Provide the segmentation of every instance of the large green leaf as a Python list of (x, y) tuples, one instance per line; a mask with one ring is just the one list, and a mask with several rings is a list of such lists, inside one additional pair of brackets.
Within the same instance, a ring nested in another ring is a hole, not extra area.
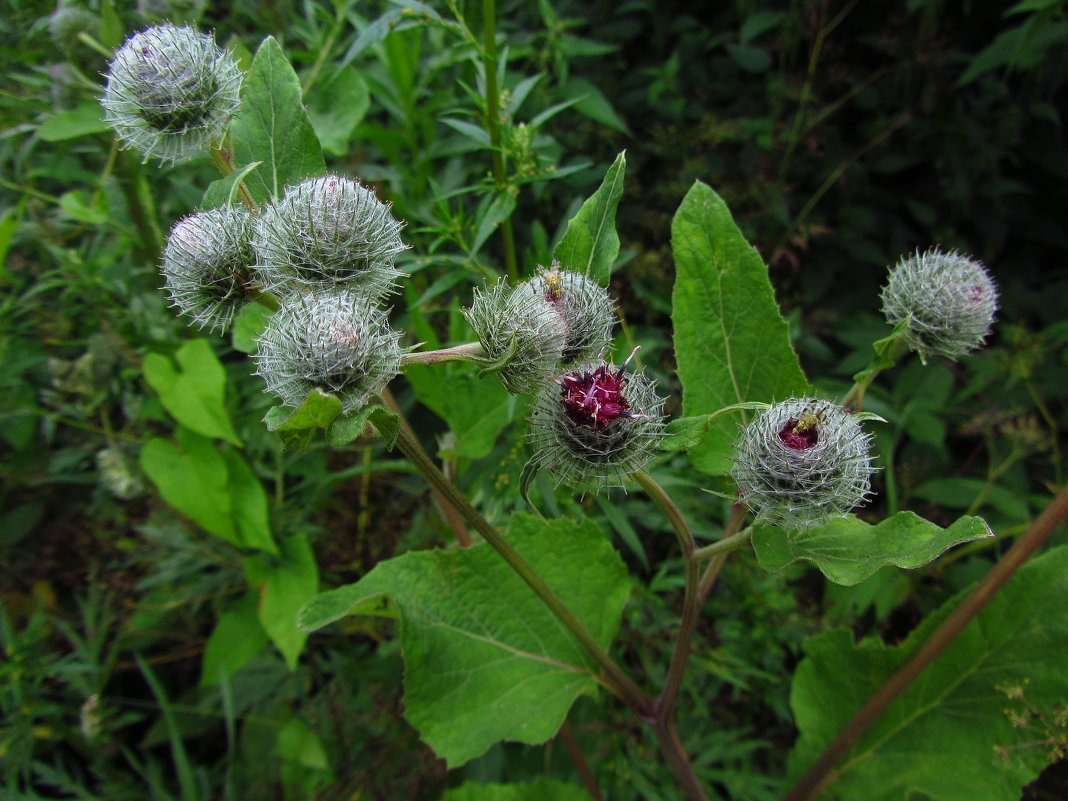
[(205, 646), (200, 685), (209, 686), (217, 684), (224, 678), (228, 680), (234, 673), (254, 658), (268, 642), (268, 637), (258, 619), (258, 593), (248, 592), (234, 605), (219, 614), (217, 622)]
[(278, 553), (270, 529), (266, 494), (261, 484), (240, 454), (232, 450), (220, 451), (210, 439), (180, 426), (176, 433), (176, 443), (156, 437), (145, 444), (141, 454), (141, 466), (168, 504), (189, 517), (207, 531), (240, 547), (256, 548), (271, 553)]
[(295, 184), (306, 178), (324, 174), (325, 166), (322, 151), (303, 103), (299, 80), (281, 48), (273, 37), (267, 37), (262, 42), (253, 60), (250, 72), (243, 85), (241, 106), (230, 127), (235, 163), (242, 165), (263, 162), (245, 178), (245, 184), (255, 201), (263, 202), (280, 195), (287, 185)]
[(203, 339), (192, 339), (183, 344), (174, 355), (176, 364), (163, 354), (151, 353), (144, 358), (143, 370), (146, 380), (155, 389), (168, 412), (181, 424), (205, 436), (224, 439), (236, 445), (241, 445), (241, 441), (234, 430), (225, 406), (225, 393), (226, 379), (225, 370), (207, 341)]
[[(697, 181), (685, 197), (672, 223), (672, 245), (676, 266), (673, 302), (674, 345), (683, 393), (684, 417), (712, 414), (723, 407), (744, 402), (771, 402), (805, 394), (810, 389), (791, 347), (787, 327), (776, 304), (766, 267), (757, 252), (746, 242), (722, 199), (709, 187)], [(736, 436), (739, 418), (722, 417), (712, 421), (702, 442), (688, 452), (696, 467), (714, 476), (730, 470), (729, 450)]]
[(260, 595), (258, 610), (260, 623), (272, 641), (282, 653), (289, 668), (294, 670), (308, 634), (297, 626), (297, 615), (302, 606), (318, 593), (318, 570), (312, 550), (306, 537), (299, 535), (282, 539), (281, 558), (258, 554), (244, 559), (244, 569), (249, 585), (258, 590)]
[(952, 546), (977, 539), (994, 536), (985, 521), (977, 517), (961, 517), (948, 527), (943, 528), (908, 511), (903, 510), (873, 526), (853, 516), (836, 519), (816, 528), (794, 532), (771, 526), (755, 527), (752, 542), (759, 563), (765, 569), (775, 571), (801, 560), (811, 562), (829, 579), (838, 584), (850, 586), (865, 580), (883, 566), (892, 565), (902, 568), (915, 568), (928, 563)]
[(475, 459), (485, 457), (492, 449), (498, 435), (511, 419), (516, 402), (497, 380), (480, 379), (476, 374), (462, 370), (437, 367), (428, 369), (411, 368), (406, 375), (418, 399), (446, 422), (455, 438), (447, 447), (455, 455)]
[(350, 139), (356, 127), (362, 120), (370, 105), (370, 95), (366, 81), (356, 69), (350, 65), (337, 70), (326, 82), (318, 82), (312, 88), (308, 97), (309, 115), (323, 149), (335, 156), (344, 156), (348, 151)]
[[(526, 585), (487, 544), (449, 552), (425, 551), (410, 553), (379, 564), (359, 582), (320, 595), (302, 610), (300, 621), (304, 628), (316, 629), (349, 614), (399, 616), (405, 665), (405, 715), (424, 739), (451, 766), (463, 764), (503, 739), (540, 744), (557, 733), (577, 695), (596, 691), (591, 659)], [(559, 520), (548, 523), (525, 514), (512, 517), (506, 538), (573, 611), (600, 645), (607, 647), (616, 632), (629, 591), (629, 579), (620, 558), (593, 523)]]
[[(1064, 613), (1064, 599), (1068, 593), (1068, 548), (1060, 547), (1028, 563), (924, 672), (899, 696), (838, 766), (837, 779), (822, 798), (900, 801), (922, 797), (946, 801), (1019, 801), (1021, 786), (1031, 781), (1051, 760), (1054, 738), (1065, 739), (1065, 721), (1056, 719), (1068, 696), (1068, 671), (1064, 670), (1063, 655), (1068, 652), (1068, 617)], [(852, 632), (838, 629), (809, 638), (805, 645), (806, 657), (795, 672), (790, 699), (800, 735), (790, 759), (789, 775), (798, 777), (869, 697), (917, 647), (956, 602), (954, 598), (896, 647), (888, 647), (873, 638), (854, 646)]]
[(589, 801), (589, 796), (581, 787), (543, 777), (539, 777), (530, 784), (509, 784), (495, 783), (485, 784), (469, 782), (445, 792), (441, 801)]
[(564, 235), (554, 250), (553, 258), (559, 261), (562, 269), (588, 275), (602, 285), (607, 285), (611, 275), (611, 270), (619, 251), (619, 240), (615, 225), (616, 210), (622, 193), (626, 166), (625, 153), (621, 151), (607, 171), (601, 185), (583, 204), (577, 213), (569, 222)]

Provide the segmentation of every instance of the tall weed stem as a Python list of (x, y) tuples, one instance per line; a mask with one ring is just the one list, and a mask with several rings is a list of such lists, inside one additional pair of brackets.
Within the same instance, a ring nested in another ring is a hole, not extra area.
[(840, 771), (835, 771), (836, 765), (886, 709), (963, 630), (1068, 515), (1068, 488), (1064, 488), (1028, 529), (938, 627), (905, 661), (869, 699), (839, 733), (786, 795), (784, 801), (811, 801), (817, 798)]
[[(507, 181), (499, 125), (500, 97), (497, 80), (496, 9), (494, 0), (483, 0), (483, 45), (482, 52), (485, 77), (485, 126), (490, 140), (494, 181), (498, 191), (507, 191)], [(501, 222), (500, 226), (503, 242), (506, 271), (509, 280), (514, 283), (518, 277), (514, 235), (510, 216)]]

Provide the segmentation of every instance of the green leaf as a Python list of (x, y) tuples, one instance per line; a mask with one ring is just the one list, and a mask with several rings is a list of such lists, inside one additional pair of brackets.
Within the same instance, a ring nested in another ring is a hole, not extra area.
[(12, 208), (5, 211), (3, 215), (0, 215), (0, 281), (7, 277), (9, 273), (6, 267), (6, 258), (12, 237), (17, 226), (16, 209)]
[(295, 668), (308, 634), (297, 626), (297, 613), (318, 591), (318, 570), (310, 544), (305, 536), (293, 536), (282, 540), (280, 558), (256, 554), (244, 560), (244, 569), (249, 585), (259, 592), (258, 614), (260, 622), (270, 639), (281, 652), (290, 670)]
[(303, 105), (299, 80), (274, 37), (266, 37), (254, 57), (250, 72), (242, 88), (241, 106), (230, 128), (235, 164), (262, 162), (261, 167), (246, 177), (245, 183), (254, 200), (261, 202), (280, 196), (286, 187), (307, 178), (324, 174), (325, 168), (322, 151), (307, 113)]
[(239, 191), (239, 185), (248, 174), (261, 165), (262, 162), (253, 162), (233, 171), (229, 175), (211, 182), (204, 194), (201, 205), (205, 209), (215, 208), (220, 206), (234, 203)]
[(268, 642), (268, 637), (258, 619), (258, 593), (248, 592), (236, 604), (221, 613), (205, 647), (200, 683), (202, 687), (218, 684), (223, 677), (228, 680), (236, 672), (252, 660)]
[(820, 527), (799, 532), (789, 532), (778, 527), (756, 526), (752, 542), (759, 563), (766, 570), (777, 571), (800, 560), (811, 562), (830, 580), (838, 584), (852, 586), (866, 579), (882, 566), (889, 565), (910, 569), (919, 567), (933, 560), (952, 546), (973, 540), (994, 536), (985, 522), (979, 517), (962, 517), (945, 529), (910, 512), (903, 510), (873, 526), (853, 516), (833, 520)]
[(240, 542), (246, 547), (254, 548), (270, 553), (278, 553), (271, 530), (267, 495), (262, 484), (242, 455), (237, 450), (227, 449), (222, 451), (228, 474), (227, 489), (232, 497), (231, 506), (235, 525)]
[(202, 339), (193, 339), (183, 344), (175, 354), (177, 369), (170, 359), (159, 353), (150, 353), (144, 358), (143, 369), (145, 378), (158, 394), (165, 408), (179, 423), (205, 436), (224, 439), (238, 446), (242, 444), (232, 425), (225, 407), (225, 370), (208, 342)]
[(112, 0), (102, 0), (100, 7), (101, 21), (98, 40), (106, 47), (113, 50), (118, 48), (124, 37), (125, 27), (116, 11)]
[(539, 777), (529, 784), (511, 784), (493, 783), (485, 784), (469, 782), (445, 792), (441, 801), (548, 801), (589, 801), (589, 796), (582, 788), (561, 781)]
[(365, 115), (370, 105), (370, 96), (366, 81), (354, 67), (346, 66), (338, 70), (326, 83), (315, 83), (308, 95), (309, 116), (318, 138), (324, 150), (332, 155), (343, 156), (347, 154), (352, 134)]
[(245, 305), (235, 318), (231, 331), (232, 346), (238, 351), (249, 354), (255, 353), (257, 349), (257, 342), (272, 314), (272, 310), (257, 301)]
[(240, 547), (256, 548), (277, 554), (269, 524), (266, 494), (261, 484), (238, 453), (231, 450), (221, 452), (210, 439), (180, 425), (177, 431), (177, 443), (158, 438), (150, 440), (142, 450), (140, 461), (142, 468), (157, 487), (166, 502), (198, 524), (203, 529)]
[[(672, 223), (672, 244), (676, 265), (672, 317), (679, 378), (683, 387), (683, 413), (687, 418), (710, 414), (728, 405), (753, 401), (772, 402), (806, 394), (810, 390), (791, 346), (787, 326), (778, 308), (764, 263), (757, 252), (746, 242), (722, 199), (709, 187), (697, 181), (683, 201)], [(725, 474), (730, 468), (729, 452), (737, 433), (738, 421), (725, 417), (714, 422), (700, 444), (688, 451), (695, 467), (711, 475)]]
[[(1068, 651), (1068, 616), (1064, 615), (1063, 600), (1068, 594), (1068, 548), (1060, 547), (1028, 562), (914, 683), (910, 684), (840, 763), (826, 798), (896, 801), (923, 796), (942, 801), (1019, 801), (1021, 787), (1033, 780), (1050, 760), (1051, 737), (1064, 737), (1064, 728), (1054, 725), (1054, 715), (1068, 697), (1068, 676), (1060, 656)], [(807, 639), (804, 658), (794, 675), (790, 700), (800, 735), (789, 761), (790, 777), (798, 777), (869, 697), (915, 650), (958, 601), (954, 598), (917, 628), (899, 647), (888, 647), (873, 638), (854, 646), (852, 631), (836, 629)]]
[(927, 481), (913, 490), (912, 495), (917, 498), (932, 501), (952, 509), (969, 509), (977, 498), (983, 497), (983, 506), (988, 506), (1003, 514), (1011, 521), (1025, 522), (1030, 519), (1030, 510), (1025, 500), (1016, 493), (1004, 487), (978, 479), (962, 477), (947, 477)]
[(72, 110), (57, 113), (50, 116), (38, 129), (38, 137), (47, 142), (64, 141), (109, 130), (109, 125), (103, 120), (103, 110), (98, 101), (84, 101)]
[(620, 117), (604, 94), (590, 82), (579, 78), (570, 78), (567, 82), (562, 93), (566, 97), (580, 97), (575, 106), (576, 110), (593, 120), (627, 135), (631, 133), (625, 121)]
[(66, 215), (75, 220), (93, 225), (103, 225), (110, 219), (106, 196), (95, 194), (88, 203), (83, 193), (76, 190), (65, 192), (60, 198), (59, 206)]
[(565, 233), (553, 252), (553, 259), (559, 261), (562, 269), (588, 275), (602, 285), (608, 285), (612, 268), (619, 251), (619, 240), (615, 225), (616, 210), (622, 193), (626, 166), (625, 152), (621, 152), (607, 171), (601, 185), (583, 204), (577, 213), (569, 222)]
[[(405, 715), (422, 737), (452, 767), (468, 761), (503, 739), (538, 744), (555, 735), (577, 696), (596, 691), (595, 665), (523, 581), (486, 543), (460, 550), (414, 552), (380, 563), (359, 582), (319, 595), (301, 611), (300, 623), (306, 629), (317, 629), (350, 614), (401, 617), (400, 637), (405, 661)], [(508, 540), (572, 610), (599, 644), (606, 648), (615, 634), (629, 593), (629, 580), (623, 563), (592, 521), (557, 520), (547, 524), (527, 515), (513, 515), (507, 534)]]
[(373, 425), (380, 437), (384, 438), (386, 450), (392, 450), (399, 431), (400, 419), (397, 413), (379, 404), (368, 404), (354, 414), (339, 418), (327, 430), (327, 441), (331, 446), (338, 447), (348, 444), (363, 434), (369, 424)]
[(296, 410), (283, 406), (277, 406), (268, 411), (264, 421), (267, 425), (267, 430), (277, 431), (281, 434), (293, 431), (315, 430), (317, 428), (325, 428), (331, 424), (341, 412), (341, 401), (336, 396), (319, 389), (313, 389)]
[(438, 369), (409, 370), (406, 375), (418, 399), (446, 422), (455, 439), (448, 449), (454, 455), (475, 459), (483, 458), (490, 453), (500, 432), (512, 418), (515, 402), (499, 382), (482, 379), (473, 373)]
[(671, 452), (686, 451), (698, 444), (711, 428), (713, 422), (722, 415), (733, 411), (754, 410), (761, 410), (769, 408), (769, 404), (760, 402), (751, 402), (730, 405), (712, 414), (695, 417), (680, 418), (672, 421), (665, 427), (665, 435), (658, 445), (661, 450)]
[(492, 196), (486, 196), (480, 204), (475, 221), (475, 234), (470, 246), (470, 252), (473, 254), (478, 252), (485, 242), (489, 238), (502, 222), (510, 218), (516, 207), (517, 199), (515, 195), (507, 191), (501, 191)]

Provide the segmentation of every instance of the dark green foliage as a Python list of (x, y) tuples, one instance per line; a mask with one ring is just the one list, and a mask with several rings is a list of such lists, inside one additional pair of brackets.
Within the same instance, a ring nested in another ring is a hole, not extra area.
[[(859, 513), (865, 525), (907, 510), (943, 526), (980, 514), (996, 533), (910, 572), (880, 570), (854, 587), (832, 587), (800, 563), (766, 574), (749, 552), (731, 560), (703, 612), (680, 702), (679, 736), (715, 796), (747, 801), (780, 799), (795, 737), (789, 680), (804, 656), (810, 691), (817, 660), (855, 661), (873, 652), (882, 670), (898, 656), (880, 643), (852, 647), (841, 626), (894, 643), (981, 574), (1065, 482), (1067, 233), (1063, 220), (1068, 164), (1064, 135), (1065, 2), (951, 4), (920, 0), (891, 4), (785, 0), (725, 4), (506, 2), (498, 5), (499, 108), (487, 110), (479, 4), (465, 4), (461, 26), (447, 5), (338, 3), (208, 7), (202, 23), (249, 68), (265, 34), (274, 34), (252, 69), (260, 101), (232, 131), (239, 172), (266, 146), (288, 140), (276, 163), (251, 167), (246, 183), (258, 201), (324, 169), (363, 180), (404, 221), (403, 290), (390, 298), (392, 326), (409, 333), (401, 346), (444, 347), (473, 338), (460, 309), (513, 262), (519, 279), (558, 258), (578, 259), (618, 298), (626, 325), (614, 352), (655, 376), (671, 417), (682, 416), (683, 383), (698, 402), (686, 415), (708, 415), (732, 401), (692, 352), (675, 359), (673, 346), (701, 338), (702, 311), (672, 321), (671, 219), (696, 179), (712, 188), (766, 263), (785, 321), (765, 314), (777, 354), (790, 342), (820, 396), (841, 395), (889, 329), (879, 317), (878, 289), (900, 254), (937, 245), (969, 251), (989, 266), (1003, 297), (990, 348), (957, 364), (904, 362), (878, 376), (864, 403), (888, 423), (875, 425), (876, 500)], [(388, 617), (358, 617), (307, 638), (288, 623), (314, 591), (355, 583), (392, 555), (454, 543), (454, 529), (408, 464), (366, 433), (368, 422), (391, 442), (398, 419), (377, 406), (366, 417), (338, 418), (328, 395), (290, 417), (274, 410), (246, 356), (265, 322), (253, 303), (229, 336), (200, 338), (167, 308), (158, 271), (165, 233), (177, 218), (238, 196), (206, 157), (174, 170), (140, 165), (136, 154), (114, 151), (97, 102), (107, 59), (82, 38), (58, 54), (46, 27), (53, 4), (12, 0), (0, 41), (0, 343), (0, 796), (105, 799), (478, 799), (477, 783), (582, 782), (562, 736), (538, 747), (501, 743), (449, 774), (403, 715), (399, 629)], [(526, 458), (526, 403), (459, 363), (392, 382), (393, 395), (421, 441), (489, 521), (503, 529), (525, 505), (516, 490)], [(547, 517), (580, 515), (620, 553), (634, 584), (611, 655), (652, 686), (661, 684), (675, 639), (682, 585), (672, 530), (641, 492), (580, 498), (540, 477), (531, 494)], [(604, 692), (581, 696), (567, 717), (607, 799), (679, 799), (651, 735)], [(713, 478), (699, 478), (681, 453), (654, 462), (657, 481), (677, 494), (702, 546), (714, 541), (730, 502), (700, 489), (733, 494), (725, 458), (698, 457)], [(106, 50), (145, 24), (131, 7), (91, 2)], [(792, 357), (765, 385), (775, 401), (805, 387)], [(729, 414), (689, 431), (729, 441), (737, 419)], [(1066, 788), (1048, 777), (1033, 798), (1064, 797)], [(497, 115), (499, 145), (486, 132), (488, 114)], [(614, 214), (619, 241), (597, 226)]]

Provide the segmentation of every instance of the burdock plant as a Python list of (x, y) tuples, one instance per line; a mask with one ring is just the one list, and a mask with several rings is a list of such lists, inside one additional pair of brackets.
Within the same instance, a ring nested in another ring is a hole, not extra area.
[(278, 398), (283, 406), (299, 407), (311, 391), (318, 390), (338, 396), (344, 413), (357, 411), (382, 390), (386, 383), (400, 372), (399, 333), (390, 328), (384, 312), (375, 308), (362, 295), (346, 290), (295, 291), (282, 297), (280, 308), (271, 318), (261, 336), (256, 356), (257, 372), (266, 382), (266, 392)]
[(230, 53), (219, 48), (212, 37), (190, 28), (165, 24), (152, 27), (131, 36), (116, 53), (109, 67), (102, 103), (106, 119), (124, 145), (142, 153), (146, 162), (150, 157), (173, 163), (186, 161), (218, 145), (238, 107), (242, 75)]
[(407, 248), (399, 236), (403, 225), (392, 216), (389, 205), (379, 200), (373, 191), (355, 180), (340, 176), (329, 175), (304, 181), (287, 189), (282, 197), (265, 208), (256, 223), (253, 245), (259, 271), (267, 289), (296, 285), (311, 288), (340, 287), (357, 291), (377, 302), (390, 291), (399, 273), (394, 265), (395, 257)]
[(640, 373), (627, 373), (628, 360), (620, 367), (602, 360), (585, 363), (546, 385), (535, 401), (530, 419), (531, 429), (530, 438), (537, 450), (531, 460), (531, 467), (546, 470), (559, 483), (585, 490), (595, 490), (612, 486), (622, 486), (625, 479), (640, 470), (653, 458), (663, 424), (663, 400), (656, 394), (655, 383)]
[(998, 306), (997, 288), (983, 264), (954, 251), (947, 253), (935, 248), (902, 259), (890, 272), (888, 282), (882, 291), (883, 311), (890, 325), (905, 323), (905, 342), (924, 360), (933, 355), (940, 355), (955, 360), (981, 346), (989, 332)]
[(864, 502), (869, 492), (872, 469), (868, 448), (870, 435), (864, 432), (855, 416), (831, 401), (797, 398), (774, 405), (758, 414), (742, 431), (734, 448), (732, 476), (737, 484), (742, 502), (754, 513), (758, 521), (796, 529), (810, 527), (843, 515)]
[(199, 327), (225, 331), (246, 301), (253, 259), (250, 241), (252, 230), (252, 217), (247, 209), (231, 204), (185, 217), (173, 226), (165, 246), (161, 271), (173, 305)]

